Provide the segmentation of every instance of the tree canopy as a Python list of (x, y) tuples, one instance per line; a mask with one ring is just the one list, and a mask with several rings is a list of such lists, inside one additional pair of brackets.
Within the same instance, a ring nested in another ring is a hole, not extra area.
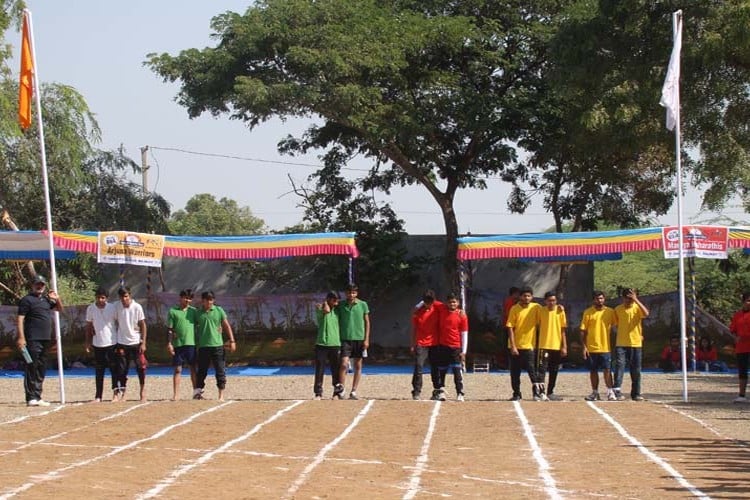
[(184, 209), (176, 211), (168, 222), (170, 234), (181, 235), (249, 235), (262, 233), (265, 228), (264, 221), (252, 215), (250, 208), (246, 207), (240, 207), (236, 201), (226, 198), (217, 199), (211, 194), (205, 193), (195, 195), (187, 202)]

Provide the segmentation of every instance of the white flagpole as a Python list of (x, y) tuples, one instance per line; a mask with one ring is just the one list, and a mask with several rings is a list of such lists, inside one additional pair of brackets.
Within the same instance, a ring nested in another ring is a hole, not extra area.
[[(39, 134), (40, 152), (42, 167), (43, 186), (44, 190), (48, 241), (50, 256), (51, 286), (53, 290), (58, 291), (53, 237), (50, 197), (43, 124), (42, 117), (38, 68), (35, 51), (34, 33), (31, 13), (28, 9), (24, 9), (23, 13), (27, 20), (28, 25), (31, 54), (33, 65), (32, 77), (33, 85), (33, 90)], [(59, 312), (55, 310), (53, 314), (54, 320), (55, 336), (57, 351), (58, 373), (61, 405), (66, 403), (65, 394), (60, 319)]]
[(683, 387), (683, 401), (688, 402), (686, 339), (686, 302), (684, 252), (684, 243), (682, 207), (683, 202), (681, 156), (680, 105), (679, 93), (680, 69), (680, 61), (682, 41), (682, 10), (673, 13), (673, 39), (674, 43), (667, 74), (662, 91), (662, 97), (660, 103), (667, 108), (667, 128), (675, 132), (676, 173), (677, 181), (677, 207), (679, 254), (679, 301), (680, 323), (680, 341)]

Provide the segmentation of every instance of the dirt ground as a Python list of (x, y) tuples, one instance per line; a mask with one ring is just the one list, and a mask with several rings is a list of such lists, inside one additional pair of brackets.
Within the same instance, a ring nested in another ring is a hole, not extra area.
[[(645, 402), (585, 402), (582, 397), (591, 391), (587, 373), (562, 373), (556, 391), (566, 401), (509, 403), (510, 390), (508, 374), (466, 374), (466, 403), (455, 402), (452, 390), (446, 403), (410, 400), (410, 375), (374, 375), (364, 377), (358, 391), (360, 401), (311, 401), (313, 376), (229, 377), (225, 403), (216, 401), (216, 390), (208, 380), (206, 401), (190, 401), (189, 379), (182, 377), (180, 401), (172, 402), (172, 377), (147, 378), (148, 402), (135, 401), (138, 381), (133, 376), (126, 403), (91, 403), (93, 379), (68, 377), (65, 382), (66, 405), (60, 405), (58, 379), (45, 381), (45, 397), (55, 404), (46, 408), (25, 407), (21, 378), (0, 378), (0, 498), (84, 497), (145, 498), (211, 497), (226, 498), (417, 498), (444, 497), (507, 498), (683, 498), (687, 497), (738, 498), (749, 496), (750, 405), (732, 404), (737, 382), (731, 375), (691, 374), (688, 379), (689, 401), (683, 403), (681, 375), (643, 374)], [(521, 383), (525, 396), (531, 396), (527, 378)]]

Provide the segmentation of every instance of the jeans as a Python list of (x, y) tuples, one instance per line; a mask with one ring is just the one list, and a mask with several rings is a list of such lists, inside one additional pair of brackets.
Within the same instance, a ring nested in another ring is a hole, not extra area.
[(423, 385), (423, 369), (425, 362), (429, 361), (430, 367), (430, 373), (433, 386), (433, 389), (438, 389), (440, 385), (439, 373), (435, 357), (437, 346), (430, 347), (426, 346), (415, 346), (415, 361), (412, 380), (413, 394), (420, 395)]
[(41, 399), (42, 395), (43, 385), (46, 373), (46, 354), (50, 344), (51, 340), (39, 340), (27, 339), (27, 348), (33, 362), (25, 364), (24, 382), (24, 386), (26, 401)]
[(561, 362), (561, 350), (555, 350), (541, 349), (539, 353), (541, 361), (539, 371), (537, 375), (539, 381), (543, 383), (545, 379), (545, 374), (549, 372), (549, 377), (546, 389), (548, 395), (553, 395), (559, 369)]
[(225, 389), (226, 385), (225, 356), (223, 345), (215, 347), (198, 347), (198, 355), (196, 383), (196, 388), (201, 389), (205, 388), (205, 380), (207, 376), (209, 365), (212, 364), (215, 370), (215, 375), (217, 388), (221, 390)]
[(534, 349), (518, 349), (519, 355), (510, 355), (510, 374), (512, 390), (514, 396), (521, 396), (520, 383), (521, 374), (522, 368), (526, 370), (532, 385), (534, 395), (539, 395), (540, 389), (537, 368), (537, 361)]
[(631, 386), (631, 397), (636, 397), (641, 395), (641, 379), (642, 351), (642, 347), (627, 347), (617, 346), (615, 349), (616, 356), (615, 365), (614, 388), (621, 388), (624, 376), (625, 365), (628, 365), (630, 370)]
[(113, 344), (112, 346), (102, 347), (93, 346), (95, 362), (95, 398), (100, 399), (103, 397), (103, 390), (105, 370), (109, 368), (111, 376), (112, 387), (113, 391), (117, 386), (117, 381), (116, 377), (117, 369), (115, 365), (116, 358), (115, 355), (115, 347)]
[(321, 397), (323, 393), (323, 383), (326, 364), (328, 364), (332, 378), (332, 385), (336, 386), (339, 382), (340, 363), (339, 359), (340, 353), (340, 347), (335, 347), (315, 345), (315, 365), (314, 394)]

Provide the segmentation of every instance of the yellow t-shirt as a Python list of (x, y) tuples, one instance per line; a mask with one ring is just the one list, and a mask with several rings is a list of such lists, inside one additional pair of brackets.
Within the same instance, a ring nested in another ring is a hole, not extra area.
[(564, 335), (564, 330), (567, 326), (566, 314), (564, 308), (558, 305), (551, 311), (545, 306), (541, 306), (540, 316), (539, 349), (560, 350), (562, 346), (562, 335)]
[(607, 353), (611, 351), (610, 342), (610, 336), (611, 328), (616, 322), (616, 316), (614, 311), (611, 307), (604, 306), (601, 310), (597, 310), (593, 305), (584, 311), (580, 328), (581, 331), (586, 331), (586, 346), (589, 352), (594, 353)]
[[(506, 326), (514, 328), (514, 338), (517, 349), (533, 349), (536, 341), (536, 328), (539, 323), (541, 305), (532, 302), (525, 307), (518, 303), (511, 308)], [(507, 345), (511, 347), (510, 340)]]
[(617, 332), (616, 341), (616, 346), (627, 347), (642, 347), (643, 337), (642, 324), (643, 314), (640, 308), (634, 302), (631, 306), (626, 308), (623, 303), (615, 307)]

